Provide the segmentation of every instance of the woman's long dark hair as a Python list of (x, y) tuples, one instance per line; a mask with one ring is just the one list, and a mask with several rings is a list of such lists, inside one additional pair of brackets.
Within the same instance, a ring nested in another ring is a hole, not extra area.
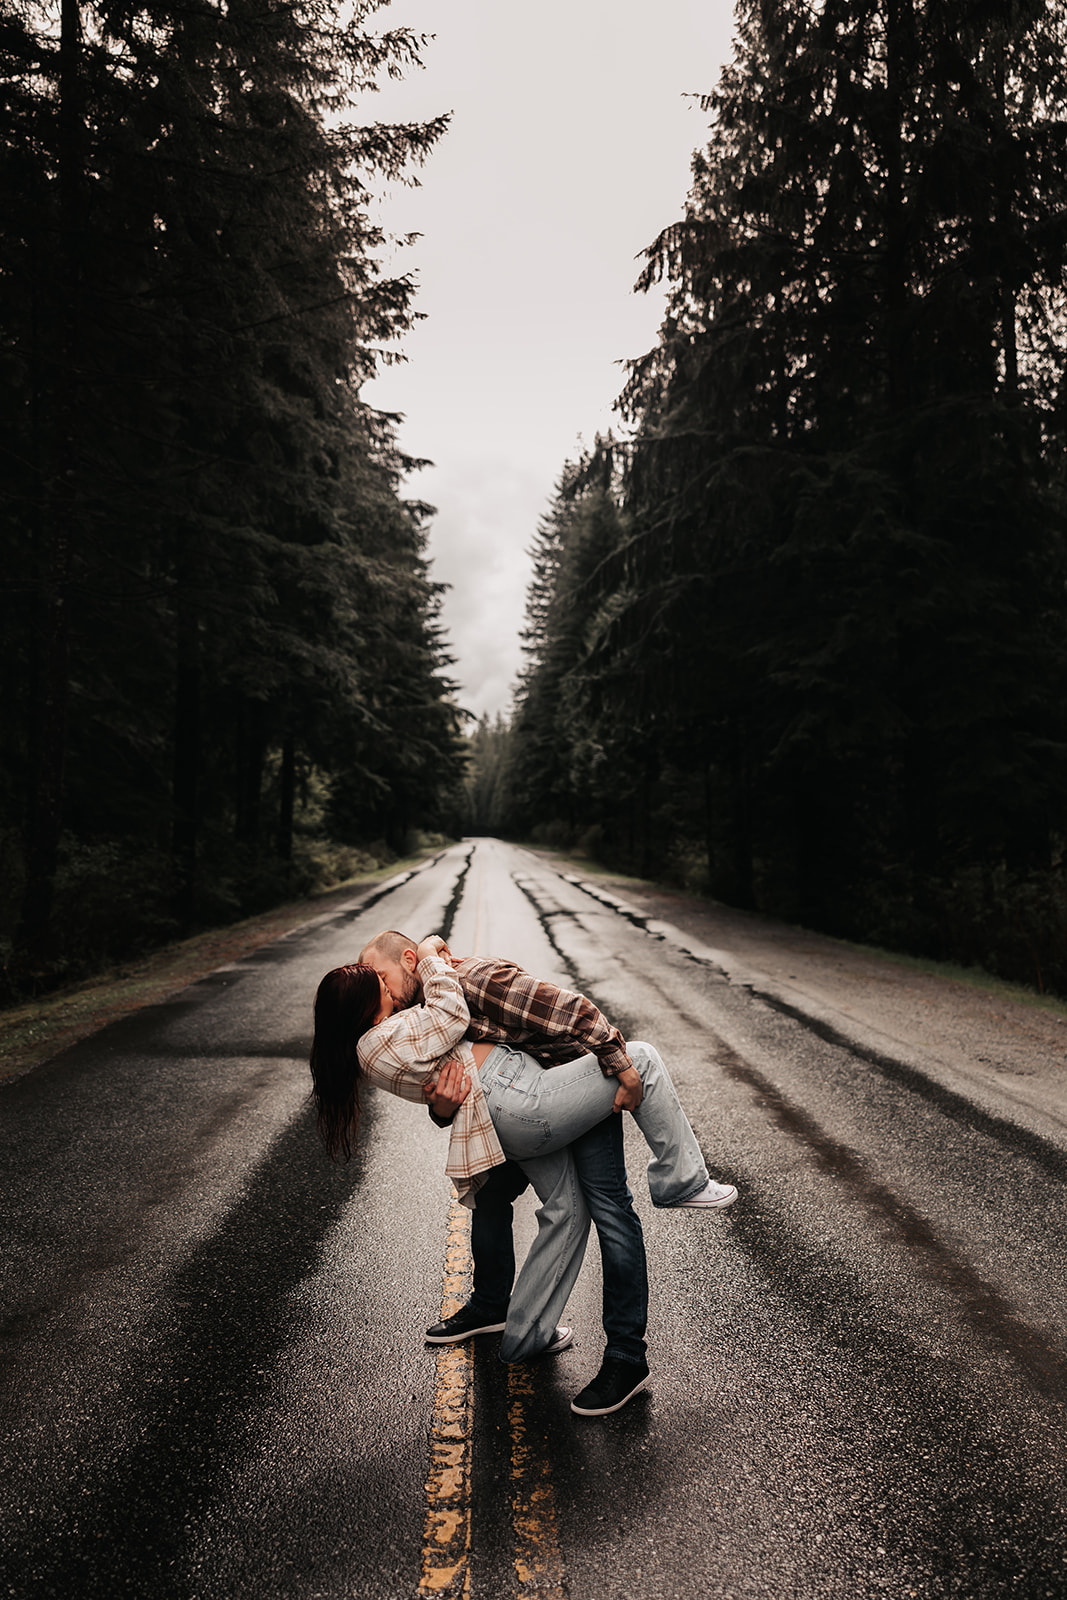
[(378, 975), (369, 967), (358, 963), (331, 970), (322, 980), (317, 991), (314, 1008), (314, 1035), (310, 1057), (318, 1130), (331, 1158), (349, 1160), (360, 1117), (358, 1043), (364, 1033), (372, 1026), (381, 1004), (381, 988)]

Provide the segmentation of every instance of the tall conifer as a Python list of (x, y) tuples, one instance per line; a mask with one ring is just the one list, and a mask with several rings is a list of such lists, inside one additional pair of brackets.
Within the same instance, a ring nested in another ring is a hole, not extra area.
[(683, 217), (652, 245), (642, 286), (666, 278), (668, 306), (658, 345), (633, 367), (621, 402), (634, 436), (614, 453), (630, 538), (601, 568), (588, 602), (610, 616), (588, 663), (602, 687), (626, 661), (625, 689), (604, 696), (595, 737), (624, 739), (635, 702), (671, 708), (655, 740), (638, 724), (633, 736), (665, 775), (668, 762), (705, 795), (710, 882), (723, 894), (839, 930), (935, 944), (966, 873), (1046, 871), (1063, 840), (1051, 823), (1065, 771), (1062, 447), (1064, 351), (1060, 306), (1067, 211), (1067, 78), (1063, 0), (783, 0), (740, 0), (735, 58), (704, 105), (713, 118)]
[[(45, 973), (61, 811), (73, 845), (155, 855), (153, 881), (173, 878), (172, 914), (180, 922), (243, 900), (275, 850), (290, 855), (296, 783), (312, 764), (339, 769), (348, 731), (367, 716), (377, 677), (399, 670), (400, 636), (370, 620), (393, 608), (429, 662), (426, 696), (447, 695), (432, 589), (425, 577), (423, 511), (400, 502), (401, 458), (389, 420), (373, 414), (359, 396), (382, 345), (411, 324), (413, 283), (381, 275), (366, 201), (374, 183), (408, 171), (431, 150), (447, 119), (396, 128), (359, 120), (377, 78), (418, 65), (419, 41), (406, 29), (372, 32), (373, 3), (199, 4), (183, 9), (86, 3), (75, 84), (79, 146), (73, 161), (66, 112), (71, 57), (45, 9), (28, 3), (2, 38), (18, 66), (9, 100), (17, 118), (3, 155), (18, 198), (0, 228), (7, 336), (3, 397), (12, 465), (2, 531), (10, 586), (44, 599), (63, 593), (69, 669), (62, 649), (34, 650), (42, 631), (17, 625), (3, 665), (19, 701), (36, 707), (6, 753), (12, 773), (38, 748), (37, 790), (9, 795), (10, 808), (24, 801), (31, 848), (23, 856), (22, 967)], [(441, 711), (437, 767), (456, 771), (453, 711)], [(45, 715), (50, 680), (70, 685), (70, 717)], [(65, 496), (75, 537), (56, 545), (56, 498)], [(42, 783), (62, 766), (67, 779), (48, 808)], [(78, 297), (65, 293), (62, 263), (76, 258)], [(79, 345), (49, 330), (75, 325)], [(77, 252), (55, 248), (77, 228)]]

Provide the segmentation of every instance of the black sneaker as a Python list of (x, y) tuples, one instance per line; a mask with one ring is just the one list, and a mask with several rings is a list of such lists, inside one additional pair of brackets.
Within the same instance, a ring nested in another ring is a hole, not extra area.
[(444, 1344), (460, 1342), (475, 1335), (502, 1332), (506, 1322), (488, 1320), (483, 1314), (469, 1306), (465, 1306), (450, 1317), (437, 1323), (427, 1330), (425, 1337), (427, 1342)]
[(606, 1356), (597, 1377), (579, 1393), (571, 1403), (571, 1410), (579, 1415), (588, 1416), (606, 1415), (620, 1409), (637, 1394), (648, 1387), (650, 1380), (649, 1368), (645, 1362), (638, 1364), (618, 1358)]

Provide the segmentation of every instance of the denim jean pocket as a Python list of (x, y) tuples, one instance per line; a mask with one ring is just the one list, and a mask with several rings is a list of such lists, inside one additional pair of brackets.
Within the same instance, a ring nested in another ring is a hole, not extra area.
[[(543, 1153), (552, 1136), (549, 1123), (537, 1115), (524, 1113), (521, 1107), (521, 1097), (510, 1092), (506, 1088), (501, 1092), (491, 1090), (487, 1096), (488, 1107), (503, 1150), (509, 1158), (522, 1161)], [(509, 1099), (519, 1103), (508, 1105)]]
[(492, 1064), (491, 1082), (503, 1086), (509, 1086), (522, 1077), (527, 1067), (527, 1059), (523, 1052), (499, 1044), (488, 1059)]

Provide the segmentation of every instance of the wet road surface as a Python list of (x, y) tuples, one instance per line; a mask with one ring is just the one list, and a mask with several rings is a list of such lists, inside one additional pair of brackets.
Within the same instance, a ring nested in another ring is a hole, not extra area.
[[(160, 1005), (134, 1014), (0, 1090), (0, 1432), (0, 1595), (218, 1600), (224, 1597), (569, 1596), (572, 1600), (901, 1596), (1062, 1600), (1067, 1591), (1067, 1139), (1056, 1093), (1027, 1101), (902, 1047), (780, 984), (760, 990), (675, 929), (644, 926), (526, 851), (478, 840), (352, 902)], [(726, 1213), (656, 1213), (648, 1202), (643, 1143), (628, 1127), (631, 1182), (648, 1239), (651, 1390), (608, 1419), (575, 1418), (568, 1403), (601, 1361), (596, 1242), (568, 1310), (576, 1344), (558, 1357), (504, 1369), (492, 1337), (450, 1351), (424, 1346), (421, 1331), (467, 1292), (466, 1220), (443, 1174), (445, 1138), (416, 1107), (370, 1094), (356, 1160), (332, 1169), (316, 1147), (305, 1066), (316, 981), (387, 925), (414, 935), (444, 929), (457, 953), (499, 953), (592, 996), (632, 1038), (648, 1037), (664, 1054), (713, 1173), (737, 1183), (742, 1198)]]

